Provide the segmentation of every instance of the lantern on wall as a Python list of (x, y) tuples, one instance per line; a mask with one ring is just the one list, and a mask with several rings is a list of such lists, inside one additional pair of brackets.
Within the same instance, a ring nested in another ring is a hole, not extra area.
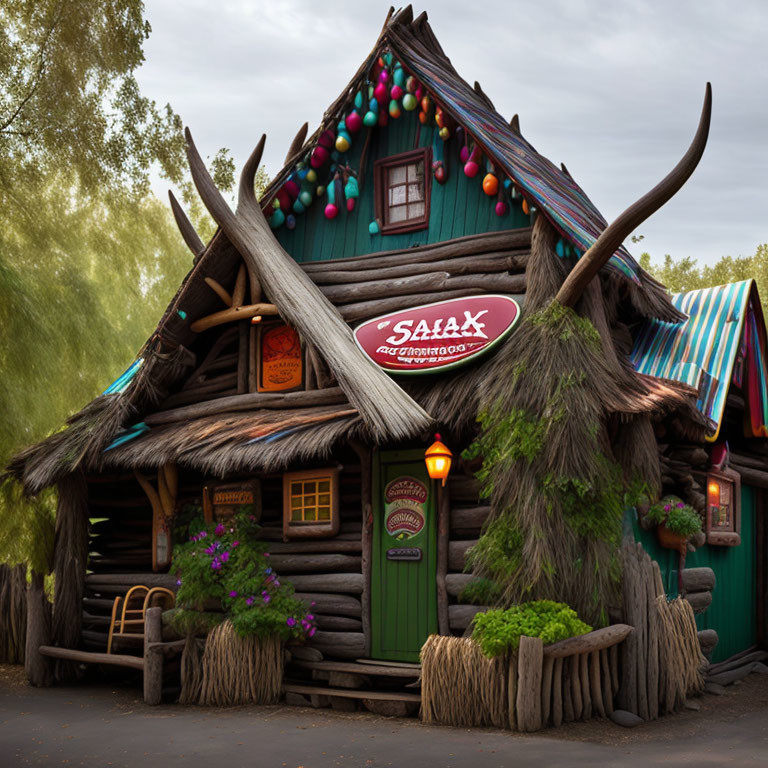
[(740, 502), (740, 477), (739, 473), (729, 469), (711, 470), (707, 475), (706, 535), (708, 545), (737, 546), (741, 543), (740, 534), (741, 515)]
[(444, 487), (449, 473), (452, 461), (452, 453), (445, 444), (441, 442), (441, 438), (440, 434), (436, 434), (434, 443), (425, 451), (425, 462), (430, 478), (441, 480)]

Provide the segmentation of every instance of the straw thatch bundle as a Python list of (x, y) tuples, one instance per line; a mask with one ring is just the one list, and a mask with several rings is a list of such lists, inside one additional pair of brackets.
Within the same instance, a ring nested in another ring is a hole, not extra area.
[(226, 620), (208, 634), (202, 659), (202, 682), (198, 704), (212, 706), (230, 706), (248, 703), (273, 704), (280, 699), (283, 677), (283, 645), (279, 638), (242, 637), (237, 634), (231, 622)]
[(698, 640), (693, 608), (688, 601), (679, 597), (669, 602), (663, 595), (657, 599), (660, 639), (659, 647), (660, 651), (659, 708), (667, 712), (672, 712), (682, 707), (687, 696), (702, 692), (705, 683), (704, 670), (707, 664)]
[(421, 717), (424, 722), (445, 724), (464, 727), (481, 726), (507, 727), (507, 693), (506, 688), (508, 660), (504, 657), (489, 659), (482, 652), (477, 644), (470, 639), (431, 635), (421, 648), (421, 694), (422, 698)]
[(197, 704), (200, 700), (203, 682), (203, 669), (202, 665), (205, 641), (188, 634), (181, 660), (181, 693), (179, 697), (179, 704)]

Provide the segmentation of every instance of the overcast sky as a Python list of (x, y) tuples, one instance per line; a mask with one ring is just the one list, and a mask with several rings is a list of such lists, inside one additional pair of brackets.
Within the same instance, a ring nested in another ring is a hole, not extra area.
[[(415, 14), (427, 9), (432, 27), (457, 70), (471, 83), (477, 79), (505, 118), (519, 112), (522, 132), (540, 153), (566, 166), (609, 221), (667, 173), (684, 152), (696, 128), (707, 79), (713, 84), (713, 117), (708, 147), (696, 172), (678, 195), (638, 230), (646, 237), (641, 246), (628, 244), (635, 255), (647, 249), (656, 260), (666, 253), (711, 262), (723, 255), (753, 255), (757, 244), (768, 241), (768, 56), (766, 49), (768, 1), (742, 0), (737, 4), (697, 0), (528, 0), (484, 0), (480, 2), (434, 0), (428, 5), (414, 5)], [(229, 147), (239, 169), (263, 131), (267, 133), (265, 163), (269, 173), (278, 171), (297, 128), (307, 119), (312, 130), (370, 50), (384, 21), (388, 4), (348, 0), (147, 0), (147, 14), (153, 29), (139, 77), (144, 93), (162, 104), (169, 101), (190, 128), (201, 152), (211, 155), (221, 146)]]

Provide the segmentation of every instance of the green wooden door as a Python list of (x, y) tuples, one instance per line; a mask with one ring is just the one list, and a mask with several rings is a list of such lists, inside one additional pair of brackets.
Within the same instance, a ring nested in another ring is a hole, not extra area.
[(437, 631), (436, 588), (436, 533), (435, 490), (426, 470), (423, 450), (385, 451), (380, 453), (374, 483), (374, 520), (371, 579), (371, 625), (373, 658), (418, 662), (420, 648), (429, 635)]
[[(703, 614), (697, 616), (698, 629), (713, 629), (717, 631), (719, 640), (712, 657), (713, 662), (724, 660), (756, 643), (757, 639), (757, 617), (756, 569), (757, 565), (756, 506), (757, 494), (753, 488), (742, 485), (741, 498), (741, 545), (734, 547), (706, 545), (686, 557), (685, 568), (710, 567), (716, 574), (716, 586), (712, 594), (712, 603)], [(654, 531), (645, 532), (637, 528), (635, 537), (641, 541), (645, 549), (659, 564), (668, 597), (676, 597), (679, 563), (678, 554), (672, 550), (664, 549), (659, 546)]]

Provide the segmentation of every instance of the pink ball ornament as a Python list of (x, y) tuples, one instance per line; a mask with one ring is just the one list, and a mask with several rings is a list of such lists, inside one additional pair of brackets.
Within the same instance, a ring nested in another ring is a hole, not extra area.
[(293, 202), (298, 196), (300, 191), (300, 187), (298, 183), (293, 180), (290, 180), (285, 183), (284, 187), (283, 187)]
[(460, 159), (462, 164), (466, 164), (469, 159), (470, 152), (468, 147), (465, 145), (460, 148)]
[(346, 201), (346, 205), (348, 213), (353, 211), (355, 207), (356, 199), (354, 198), (349, 198)]
[(311, 163), (312, 168), (319, 169), (327, 163), (329, 156), (329, 152), (325, 147), (317, 146), (312, 152), (310, 163)]
[(355, 133), (359, 131), (362, 127), (363, 121), (360, 115), (355, 110), (346, 117), (345, 122), (348, 128), (351, 133)]
[(500, 217), (508, 214), (509, 210), (509, 205), (504, 201), (498, 201), (495, 207), (495, 211), (496, 215)]
[(385, 69), (380, 72), (379, 77), (379, 82), (383, 83), (387, 83), (389, 79), (389, 73)]
[(332, 203), (328, 203), (325, 208), (324, 213), (325, 217), (330, 220), (335, 218), (338, 214), (339, 210), (337, 206)]
[(389, 90), (386, 84), (380, 81), (376, 86), (374, 90), (374, 97), (382, 106), (388, 101), (389, 97)]
[(401, 99), (404, 94), (403, 88), (398, 85), (393, 85), (391, 92), (391, 97), (394, 99)]
[(287, 212), (291, 210), (292, 205), (292, 201), (284, 186), (277, 193), (277, 199), (279, 200), (280, 208), (283, 212)]
[(469, 159), (464, 166), (464, 172), (466, 176), (470, 178), (474, 178), (478, 174), (479, 170), (479, 164), (473, 160)]

